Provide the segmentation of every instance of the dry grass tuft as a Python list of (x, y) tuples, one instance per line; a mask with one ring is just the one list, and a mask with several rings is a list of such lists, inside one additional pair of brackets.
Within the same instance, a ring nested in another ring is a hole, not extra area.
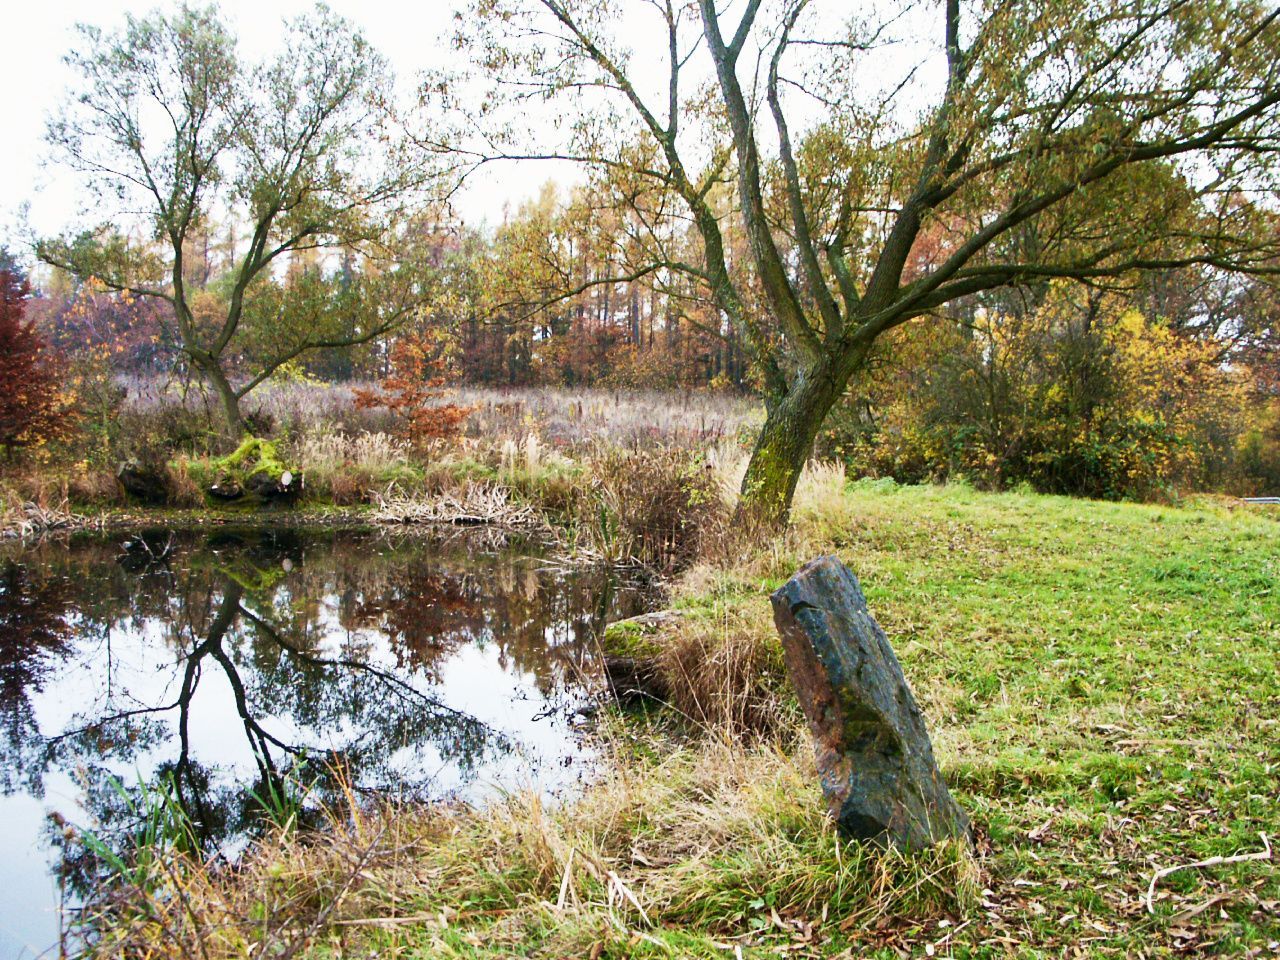
[(587, 953), (595, 942), (630, 944), (682, 924), (687, 943), (750, 933), (792, 943), (798, 931), (834, 933), (851, 917), (868, 924), (883, 916), (930, 917), (961, 910), (976, 898), (978, 872), (968, 854), (949, 845), (911, 857), (843, 841), (824, 815), (811, 768), (767, 744), (747, 748), (709, 738), (694, 747), (618, 742), (616, 749), (661, 753), (662, 759), (640, 763), (624, 755), (573, 803), (550, 807), (535, 790), (503, 796), (485, 808), (347, 804), (328, 813), (325, 829), (313, 835), (276, 829), (251, 846), (234, 867), (207, 867), (178, 852), (156, 860), (148, 874), (89, 905), (102, 935), (90, 952), (97, 956), (304, 956), (361, 955), (403, 949), (416, 955), (451, 956), (461, 943), (472, 945), (464, 956), (563, 956), (566, 949)]
[(798, 481), (792, 508), (793, 519), (799, 523), (818, 517), (826, 519), (840, 516), (850, 505), (846, 495), (846, 470), (843, 462), (810, 460), (806, 465)]
[(115, 503), (121, 499), (122, 492), (114, 475), (109, 470), (95, 469), (87, 465), (77, 464), (66, 476), (66, 498), (70, 503), (91, 505)]
[(708, 464), (680, 449), (627, 450), (611, 447), (598, 452), (590, 464), (593, 495), (581, 509), (580, 525), (586, 545), (609, 561), (635, 562), (668, 572), (684, 568), (700, 555), (703, 544), (723, 530), (728, 515), (716, 488), (714, 473)]
[(340, 431), (332, 432), (309, 432), (296, 444), (293, 457), (307, 470), (314, 472), (332, 472), (344, 467), (356, 467), (375, 474), (391, 470), (406, 463), (410, 455), (410, 447), (406, 442), (383, 432), (348, 434)]
[(410, 464), (411, 449), (407, 443), (383, 432), (350, 433), (316, 429), (308, 432), (292, 447), (288, 457), (302, 468), (306, 493), (310, 498), (327, 500), (335, 505), (342, 506), (373, 502), (379, 492), (394, 487), (398, 482), (417, 481), (417, 476)]
[(196, 508), (205, 504), (204, 491), (191, 469), (191, 459), (185, 456), (179, 456), (167, 465), (168, 495), (170, 504), (177, 507)]
[(668, 694), (669, 702), (681, 715), (721, 739), (755, 738), (779, 735), (794, 718), (794, 709), (783, 689), (785, 683), (779, 642), (768, 627), (769, 621), (722, 608), (709, 618), (683, 618), (658, 641), (656, 665)]

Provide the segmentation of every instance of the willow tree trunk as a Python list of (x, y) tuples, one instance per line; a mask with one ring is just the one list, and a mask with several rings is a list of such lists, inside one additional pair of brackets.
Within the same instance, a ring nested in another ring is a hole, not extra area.
[(246, 434), (247, 430), (239, 407), (239, 396), (216, 361), (198, 361), (194, 363), (214, 388), (218, 396), (223, 416), (222, 430), (226, 437), (237, 442)]
[(841, 396), (848, 377), (840, 378), (824, 367), (798, 373), (785, 395), (767, 404), (766, 420), (757, 438), (742, 486), (738, 510), (739, 518), (753, 525), (781, 527), (786, 524), (799, 478), (810, 455), (818, 432), (828, 413)]

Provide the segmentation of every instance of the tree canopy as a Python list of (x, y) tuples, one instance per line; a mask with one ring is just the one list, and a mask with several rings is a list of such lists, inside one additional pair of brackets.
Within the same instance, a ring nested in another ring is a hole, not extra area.
[[(79, 84), (47, 131), (57, 156), (85, 175), (98, 191), (106, 218), (99, 225), (37, 244), (41, 259), (117, 290), (167, 302), (184, 357), (218, 390), (229, 433), (242, 432), (239, 400), (277, 368), (308, 350), (366, 342), (388, 331), (421, 301), (420, 282), (400, 255), (413, 234), (404, 228), (429, 178), (422, 152), (407, 153), (391, 98), (392, 77), (386, 62), (351, 25), (322, 7), (290, 23), (278, 54), (263, 63), (246, 62), (216, 9), (184, 6), (172, 13), (129, 19), (118, 33), (82, 25), (80, 47), (67, 57)], [(248, 223), (248, 236), (231, 239), (228, 268), (218, 277), (192, 278), (193, 246), (218, 218)], [(311, 257), (305, 283), (281, 296), (280, 263)], [(249, 361), (248, 378), (233, 385), (228, 366), (233, 357)], [(339, 270), (324, 251), (341, 251), (364, 268)], [(202, 309), (196, 298), (209, 279), (214, 279)]]
[[(489, 80), (488, 95), (459, 137), (463, 171), (500, 159), (554, 158), (578, 161), (640, 221), (637, 271), (690, 275), (747, 347), (770, 409), (744, 482), (744, 503), (768, 522), (785, 518), (798, 475), (823, 419), (884, 332), (986, 291), (1062, 278), (1090, 283), (1123, 281), (1139, 271), (1201, 265), (1217, 271), (1276, 274), (1277, 234), (1273, 207), (1280, 128), (1280, 12), (1256, 2), (947, 0), (929, 4), (879, 4), (855, 17), (819, 0), (748, 0), (721, 8), (711, 1), (654, 0), (641, 6), (606, 0), (483, 0), (463, 19), (460, 41)], [(559, 104), (561, 121), (526, 134), (515, 118), (534, 100)], [(700, 243), (695, 260), (673, 254), (674, 224), (692, 225)], [(748, 264), (727, 256), (729, 229), (746, 234)], [(716, 200), (725, 181), (735, 187), (734, 215), (727, 219)]]

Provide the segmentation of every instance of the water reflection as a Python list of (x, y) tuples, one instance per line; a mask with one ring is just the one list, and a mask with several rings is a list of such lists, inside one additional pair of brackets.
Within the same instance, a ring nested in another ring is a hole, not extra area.
[(36, 722), (32, 697), (40, 692), (49, 673), (69, 652), (67, 615), (71, 593), (68, 585), (61, 577), (47, 577), (11, 560), (4, 563), (0, 578), (0, 723), (3, 727), (3, 740), (0, 744), (0, 790), (7, 795), (19, 789), (39, 792), (42, 782), (44, 752)]
[[(252, 796), (291, 790), (301, 765), (317, 799), (338, 788), (332, 773), (338, 770), (359, 790), (472, 797), (494, 782), (511, 786), (532, 779), (551, 789), (577, 775), (583, 751), (571, 730), (570, 713), (594, 675), (594, 638), (605, 618), (637, 612), (640, 594), (600, 573), (547, 568), (527, 544), (494, 553), (372, 533), (243, 530), (204, 536), (153, 531), (126, 542), (89, 538), (41, 547), (0, 563), (0, 815), (17, 822), (18, 837), (0, 842), (0, 856), (19, 873), (32, 871), (32, 848), (46, 851), (59, 834), (33, 817), (32, 801), (109, 836), (129, 829), (130, 793), (165, 777), (192, 818), (197, 840), (209, 852), (230, 850), (254, 830), (261, 808)], [(15, 944), (46, 946), (30, 920), (30, 905), (0, 899), (0, 957), (15, 956)], [(81, 854), (63, 862), (63, 880), (73, 890), (89, 881), (96, 866)], [(51, 932), (52, 903), (46, 894), (44, 933)]]

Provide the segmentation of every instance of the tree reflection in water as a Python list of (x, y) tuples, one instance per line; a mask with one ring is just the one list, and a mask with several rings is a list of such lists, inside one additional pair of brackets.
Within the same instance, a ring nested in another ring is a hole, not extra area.
[[(122, 553), (120, 543), (97, 539), (41, 546), (0, 567), (0, 715), (4, 727), (1, 790), (41, 796), (47, 774), (73, 775), (83, 794), (83, 810), (64, 812), (107, 832), (128, 829), (129, 806), (111, 782), (169, 779), (205, 850), (226, 849), (253, 830), (258, 810), (250, 792), (287, 791), (301, 764), (318, 800), (338, 789), (336, 770), (356, 788), (422, 796), (469, 790), (478, 778), (501, 777), (502, 759), (523, 750), (531, 738), (562, 762), (578, 752), (564, 714), (591, 673), (593, 639), (604, 618), (636, 612), (640, 597), (599, 572), (546, 571), (521, 548), (492, 554), (367, 533), (273, 531), (200, 536), (150, 532)], [(72, 883), (86, 882), (93, 865), (73, 856), (67, 865)]]
[(67, 616), (70, 599), (68, 584), (60, 577), (47, 577), (9, 559), (0, 566), (0, 724), (3, 728), (3, 740), (0, 744), (0, 790), (7, 795), (20, 788), (37, 793), (42, 787), (42, 750), (31, 697), (40, 691), (47, 676), (69, 651)]

